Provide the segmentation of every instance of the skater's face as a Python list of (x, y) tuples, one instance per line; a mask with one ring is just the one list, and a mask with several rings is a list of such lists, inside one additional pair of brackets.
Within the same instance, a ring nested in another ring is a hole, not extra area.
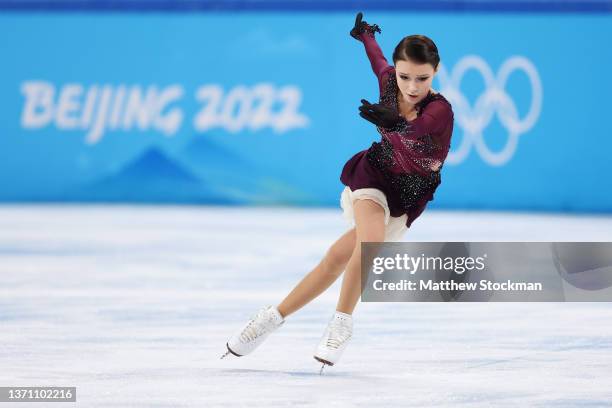
[(431, 86), (433, 78), (437, 71), (431, 63), (419, 64), (415, 63), (409, 60), (398, 60), (395, 64), (397, 84), (405, 101), (411, 104), (415, 104), (422, 100), (427, 94)]

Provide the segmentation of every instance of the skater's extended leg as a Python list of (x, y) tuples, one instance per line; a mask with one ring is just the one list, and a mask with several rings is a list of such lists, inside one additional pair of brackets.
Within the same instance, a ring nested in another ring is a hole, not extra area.
[(361, 293), (361, 242), (383, 242), (385, 238), (385, 213), (383, 208), (373, 200), (365, 199), (360, 200), (355, 200), (353, 204), (356, 228), (356, 240), (352, 254), (347, 264), (344, 276), (340, 295), (336, 310), (343, 313), (352, 314)]
[(345, 268), (354, 250), (356, 239), (356, 232), (354, 227), (341, 236), (328, 250), (324, 257), (316, 267), (304, 277), (277, 307), (282, 316), (285, 317), (301, 308), (319, 295), (335, 282)]

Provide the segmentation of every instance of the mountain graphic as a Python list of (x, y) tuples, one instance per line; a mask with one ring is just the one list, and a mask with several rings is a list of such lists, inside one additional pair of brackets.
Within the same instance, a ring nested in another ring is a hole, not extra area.
[(214, 142), (208, 138), (203, 136), (199, 136), (192, 139), (182, 150), (180, 157), (187, 162), (194, 164), (206, 164), (207, 167), (227, 167), (228, 163), (237, 164), (241, 170), (252, 170), (256, 167), (247, 159), (219, 144)]
[(136, 159), (126, 165), (120, 173), (120, 177), (125, 180), (131, 179), (141, 181), (151, 181), (166, 180), (175, 182), (198, 183), (199, 179), (188, 171), (178, 164), (173, 162), (167, 155), (157, 148), (150, 148), (143, 153)]
[(312, 197), (297, 188), (290, 182), (284, 179), (282, 175), (266, 169), (237, 154), (204, 136), (200, 135), (195, 137), (181, 150), (178, 156), (189, 169), (208, 185), (214, 187), (225, 196), (240, 201), (245, 201), (252, 204), (274, 205), (279, 204), (290, 204), (294, 205), (307, 204), (313, 201)]
[(127, 164), (119, 171), (76, 189), (69, 191), (64, 199), (83, 201), (129, 202), (148, 203), (198, 203), (230, 205), (242, 203), (238, 200), (227, 196), (217, 189), (208, 185), (196, 175), (155, 146), (148, 149)]

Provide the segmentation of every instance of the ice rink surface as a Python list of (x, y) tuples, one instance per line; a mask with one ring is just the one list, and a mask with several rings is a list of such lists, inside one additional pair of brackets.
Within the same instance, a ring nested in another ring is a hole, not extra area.
[[(257, 209), (209, 207), (49, 206), (0, 206), (0, 386), (77, 386), (77, 403), (57, 403), (52, 406), (107, 407), (408, 407), (612, 407), (612, 304), (602, 303), (360, 303), (355, 312), (354, 337), (338, 365), (326, 368), (323, 377), (312, 354), (335, 307), (341, 279), (320, 297), (287, 319), (286, 324), (250, 356), (221, 359), (227, 338), (264, 305), (278, 303), (319, 260), (329, 246), (347, 227), (338, 209)], [(427, 211), (415, 222), (404, 238), (411, 241), (612, 241), (612, 217)], [(42, 407), (41, 403), (18, 403), (16, 407)]]

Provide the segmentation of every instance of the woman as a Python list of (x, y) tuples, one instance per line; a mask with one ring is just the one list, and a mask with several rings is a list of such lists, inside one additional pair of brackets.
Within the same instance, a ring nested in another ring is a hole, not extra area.
[(450, 103), (440, 94), (431, 89), (431, 83), (437, 71), (440, 59), (436, 45), (429, 38), (419, 35), (408, 36), (400, 41), (393, 53), (394, 66), (389, 65), (373, 36), (381, 29), (362, 20), (362, 13), (358, 13), (350, 35), (363, 44), (379, 84), (380, 100), (376, 105), (364, 100), (359, 108), (360, 116), (376, 125), (382, 137), (380, 142), (373, 143), (369, 149), (357, 153), (345, 164), (340, 178), (345, 187), (340, 198), (345, 217), (355, 224), (331, 246), (322, 260), (291, 292), (277, 307), (269, 306), (259, 311), (227, 344), (228, 350), (222, 358), (231, 353), (238, 356), (249, 354), (273, 331), (282, 325), (288, 315), (298, 310), (326, 290), (345, 271), (340, 297), (334, 314), (315, 352), (314, 358), (326, 365), (333, 365), (338, 361), (352, 334), (352, 314), (361, 293), (361, 242), (380, 242), (400, 239), (414, 220), (422, 213), (440, 182), (440, 171), (449, 150), (453, 126), (453, 113)]

